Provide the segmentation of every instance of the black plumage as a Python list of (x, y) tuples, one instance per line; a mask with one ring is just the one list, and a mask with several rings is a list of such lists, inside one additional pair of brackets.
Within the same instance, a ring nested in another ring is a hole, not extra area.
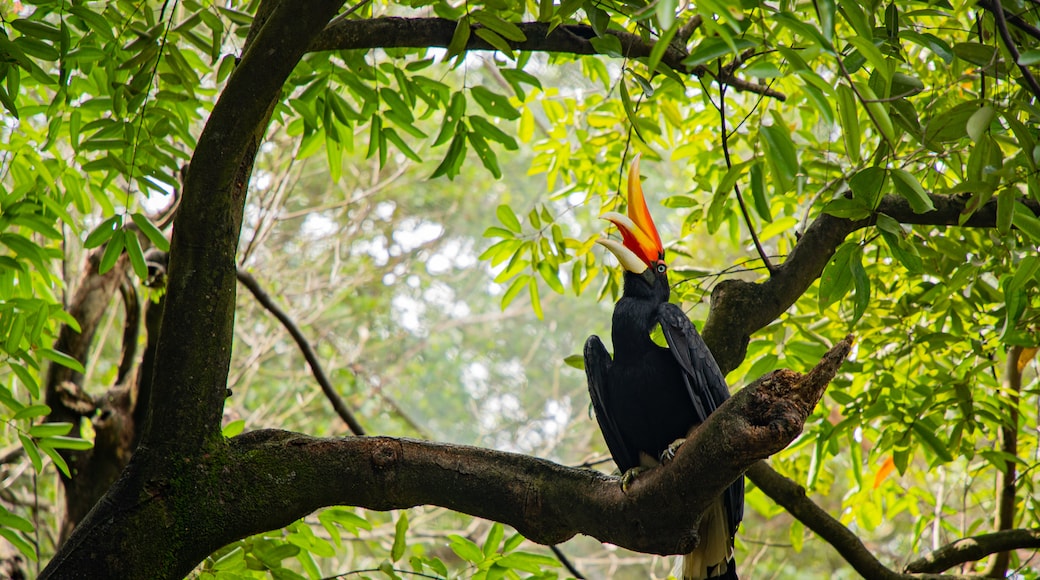
[[(589, 389), (596, 417), (612, 457), (623, 474), (634, 468), (654, 466), (673, 442), (686, 436), (691, 428), (701, 423), (730, 396), (722, 373), (701, 337), (681, 308), (668, 302), (670, 292), (663, 249), (639, 188), (637, 159), (629, 179), (629, 217), (612, 213), (603, 216), (617, 224), (625, 240), (624, 245), (608, 240), (599, 241), (618, 257), (625, 269), (623, 293), (614, 310), (612, 322), (613, 359), (597, 336), (590, 336), (585, 345), (584, 356)], [(725, 524), (702, 530), (702, 535), (716, 535), (709, 540), (702, 538), (699, 550), (707, 543), (713, 554), (704, 564), (703, 554), (696, 554), (702, 573), (689, 572), (684, 578), (737, 578), (731, 559), (733, 537), (742, 518), (744, 482), (740, 477), (722, 495), (720, 516)], [(668, 347), (658, 346), (650, 336), (659, 324)]]

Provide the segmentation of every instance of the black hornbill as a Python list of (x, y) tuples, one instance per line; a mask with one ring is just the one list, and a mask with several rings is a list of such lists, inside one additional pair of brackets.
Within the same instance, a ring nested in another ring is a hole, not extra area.
[[(670, 293), (663, 247), (643, 196), (637, 156), (628, 177), (628, 216), (611, 211), (601, 216), (617, 225), (624, 243), (608, 239), (596, 240), (616, 256), (625, 270), (623, 294), (614, 309), (612, 323), (613, 359), (595, 334), (585, 342), (584, 357), (588, 385), (597, 421), (613, 458), (627, 482), (637, 468), (650, 468), (674, 450), (691, 428), (703, 422), (729, 395), (725, 379), (705, 343), (681, 308), (668, 302)], [(737, 579), (733, 557), (733, 538), (743, 514), (744, 484), (742, 476), (703, 514), (699, 530), (699, 545), (683, 559), (682, 580), (710, 578)], [(668, 348), (655, 344), (650, 335), (660, 325)]]

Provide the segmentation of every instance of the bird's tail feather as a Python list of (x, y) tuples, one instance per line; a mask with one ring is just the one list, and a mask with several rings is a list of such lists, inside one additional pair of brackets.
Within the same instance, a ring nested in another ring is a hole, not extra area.
[(738, 580), (733, 559), (733, 550), (723, 501), (721, 497), (702, 515), (699, 530), (700, 543), (692, 552), (682, 557), (682, 570), (681, 580)]

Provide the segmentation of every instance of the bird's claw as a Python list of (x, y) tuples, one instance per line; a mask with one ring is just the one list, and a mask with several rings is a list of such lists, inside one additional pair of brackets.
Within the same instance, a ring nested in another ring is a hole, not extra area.
[(662, 464), (670, 463), (675, 457), (681, 445), (685, 442), (685, 438), (679, 438), (674, 441), (661, 453), (660, 460)]
[(630, 486), (637, 476), (647, 470), (647, 468), (639, 466), (641, 467), (633, 467), (622, 474), (621, 479), (621, 487), (623, 492), (627, 493)]

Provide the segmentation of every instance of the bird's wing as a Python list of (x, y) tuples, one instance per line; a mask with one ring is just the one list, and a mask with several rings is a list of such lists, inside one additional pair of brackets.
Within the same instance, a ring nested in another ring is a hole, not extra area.
[(724, 378), (710, 351), (689, 319), (677, 304), (663, 303), (658, 307), (657, 316), (669, 349), (684, 372), (688, 392), (699, 416), (698, 420), (702, 422), (729, 397), (729, 391)]
[[(680, 307), (670, 303), (664, 303), (658, 309), (658, 317), (666, 342), (684, 373), (687, 389), (698, 413), (703, 413), (699, 420), (705, 420), (708, 414), (715, 411), (730, 395), (729, 390), (723, 375), (706, 344)], [(728, 522), (731, 535), (735, 533), (743, 517), (744, 505), (744, 477), (739, 477), (723, 494)]]
[(610, 393), (608, 381), (608, 372), (613, 361), (598, 336), (592, 335), (587, 340), (584, 347), (584, 363), (589, 391), (597, 421), (604, 438), (615, 462), (622, 471), (639, 464), (638, 452), (629, 449), (616, 423), (608, 410)]

